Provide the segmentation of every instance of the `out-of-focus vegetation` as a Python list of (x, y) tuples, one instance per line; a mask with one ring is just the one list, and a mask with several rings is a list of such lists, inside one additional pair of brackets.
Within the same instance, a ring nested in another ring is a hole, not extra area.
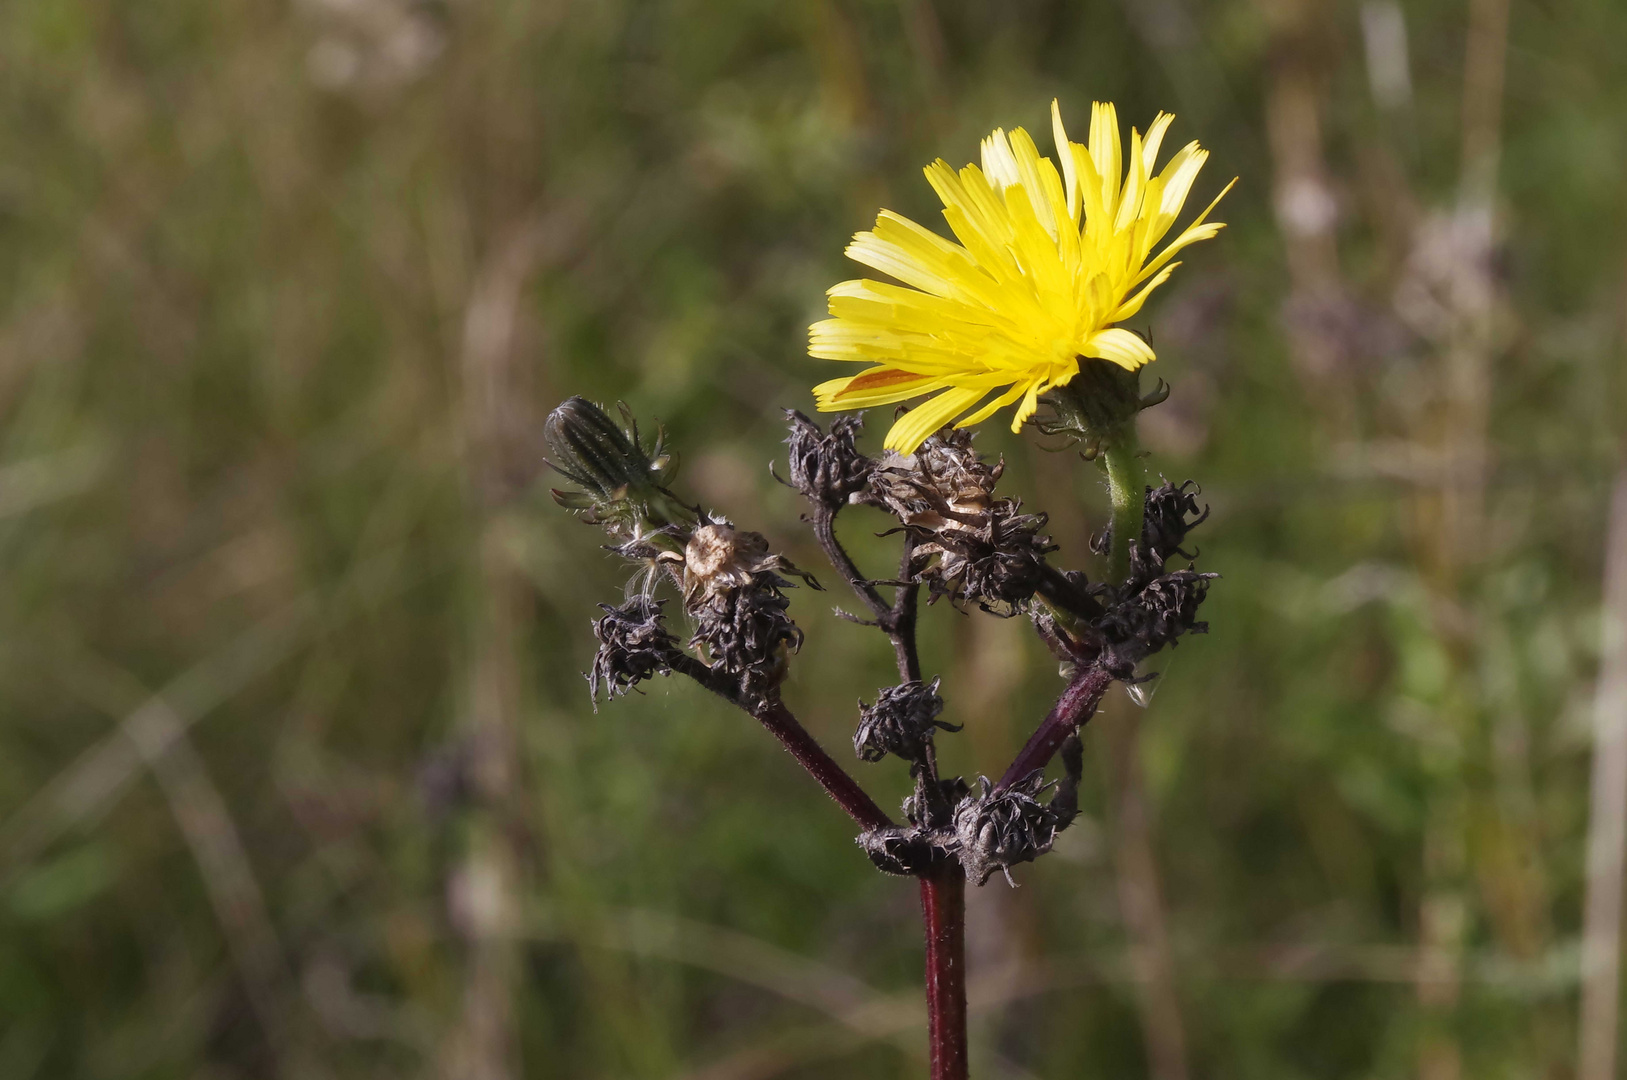
[[(620, 567), (546, 497), (539, 418), (568, 393), (626, 401), (667, 424), (684, 457), (681, 487), (818, 569), (794, 496), (770, 480), (781, 415), (832, 369), (802, 351), (848, 237), (884, 206), (937, 222), (922, 164), (969, 161), (992, 126), (1045, 130), (1052, 96), (1081, 131), (1093, 97), (1142, 127), (1162, 107), (1215, 152), (1195, 203), (1238, 174), (1221, 239), (1201, 246), (1142, 316), (1175, 396), (1143, 417), (1155, 469), (1204, 482), (1212, 633), (1178, 649), (1145, 712), (1122, 697), (1087, 730), (1086, 813), (1054, 857), (970, 897), (974, 1072), (987, 1077), (1561, 1077), (1573, 1069), (1601, 570), (1621, 411), (1627, 9), (1608, 0), (1124, 0), (694, 2), (7, 0), (0, 31), (0, 1077), (909, 1077), (924, 1072), (915, 889), (871, 870), (844, 819), (745, 717), (678, 683), (590, 711), (588, 618), (619, 593)], [(1060, 686), (1028, 628), (938, 606), (924, 620), (925, 661), (966, 733), (941, 743), (947, 767), (973, 775), (1002, 766)], [(792, 611), (809, 633), (785, 694), (827, 746), (846, 743), (859, 697), (892, 680), (885, 645), (803, 590)], [(1079, 563), (1106, 504), (1095, 467), (990, 426), (981, 440)], [(889, 806), (903, 794), (901, 771), (869, 766), (859, 775)]]

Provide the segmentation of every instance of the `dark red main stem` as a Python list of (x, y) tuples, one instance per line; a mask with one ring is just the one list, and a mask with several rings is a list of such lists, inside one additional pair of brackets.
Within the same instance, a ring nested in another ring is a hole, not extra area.
[(849, 815), (852, 819), (865, 829), (891, 828), (894, 823), (844, 769), (835, 762), (780, 701), (775, 700), (755, 712), (756, 717)]
[(1102, 698), (1114, 678), (1102, 668), (1091, 666), (1080, 672), (1068, 686), (1056, 704), (996, 785), (996, 790), (1004, 790), (1037, 770), (1044, 769), (1069, 735), (1092, 717)]
[(919, 880), (925, 935), (925, 978), (929, 1025), (930, 1080), (967, 1080), (967, 1012), (965, 972), (965, 878), (959, 862), (947, 862)]

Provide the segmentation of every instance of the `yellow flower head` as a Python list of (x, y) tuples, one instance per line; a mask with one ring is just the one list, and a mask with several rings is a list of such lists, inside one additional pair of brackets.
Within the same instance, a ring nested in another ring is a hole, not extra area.
[(1022, 128), (995, 131), (982, 142), (982, 168), (969, 164), (957, 173), (941, 159), (924, 169), (958, 245), (889, 210), (880, 211), (874, 231), (857, 233), (846, 255), (911, 287), (868, 280), (845, 281), (828, 290), (830, 318), (810, 327), (811, 356), (870, 364), (863, 372), (823, 383), (813, 389), (821, 412), (868, 408), (926, 394), (936, 395), (895, 422), (884, 445), (906, 454), (952, 419), (964, 428), (1021, 399), (1012, 427), (1014, 431), (1035, 412), (1039, 395), (1074, 378), (1081, 358), (1100, 357), (1133, 371), (1155, 357), (1143, 338), (1113, 325), (1132, 317), (1178, 264), (1170, 260), (1184, 246), (1214, 236), (1224, 226), (1206, 219), (1225, 191), (1195, 221), (1148, 260), (1170, 229), (1208, 155), (1194, 140), (1154, 173), (1159, 147), (1173, 116), (1160, 112), (1144, 137), (1133, 129), (1125, 162), (1113, 104), (1093, 104), (1088, 146), (1068, 141), (1055, 100), (1051, 117), (1062, 173)]

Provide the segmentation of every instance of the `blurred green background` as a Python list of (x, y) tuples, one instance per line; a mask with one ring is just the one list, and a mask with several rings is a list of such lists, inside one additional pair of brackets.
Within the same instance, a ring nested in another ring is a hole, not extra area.
[[(1203, 567), (1223, 573), (1205, 608), (1213, 629), (1167, 657), (1149, 709), (1116, 695), (1086, 734), (1085, 814), (1053, 855), (969, 896), (974, 1075), (981, 1077), (1608, 1078), (1576, 1052), (1595, 714), (1607, 548), (1622, 421), (1627, 8), (1610, 0), (1007, 0), (585, 0), (4, 1), (0, 6), (0, 1078), (877, 1078), (925, 1076), (916, 892), (868, 867), (845, 819), (749, 719), (674, 681), (592, 712), (585, 683), (595, 603), (617, 599), (624, 573), (591, 530), (548, 502), (539, 420), (569, 393), (626, 402), (666, 424), (685, 459), (680, 487), (820, 571), (794, 495), (769, 478), (785, 408), (835, 372), (803, 351), (849, 237), (885, 205), (941, 229), (922, 165), (971, 161), (989, 128), (1026, 125), (1045, 146), (1053, 95), (1081, 137), (1094, 98), (1142, 128), (1161, 107), (1215, 153), (1192, 199), (1200, 206), (1234, 174), (1221, 238), (1198, 247), (1141, 317), (1175, 395), (1142, 418), (1154, 470), (1204, 483)], [(1061, 686), (1028, 627), (937, 606), (924, 619), (925, 667), (945, 676), (948, 769), (999, 771)], [(822, 742), (841, 751), (862, 697), (893, 680), (886, 644), (801, 590), (792, 611), (809, 634), (785, 695)], [(1106, 515), (1097, 467), (991, 425), (980, 439), (1077, 565)], [(902, 767), (853, 765), (886, 806), (906, 791)], [(855, 512), (844, 531), (879, 574), (890, 550)], [(1595, 1039), (1614, 1040), (1614, 999), (1590, 1021)]]

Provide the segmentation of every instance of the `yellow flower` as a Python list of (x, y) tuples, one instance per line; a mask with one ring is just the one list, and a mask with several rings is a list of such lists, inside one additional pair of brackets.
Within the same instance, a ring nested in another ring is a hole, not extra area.
[(1114, 105), (1093, 104), (1088, 147), (1068, 141), (1055, 100), (1051, 115), (1061, 174), (1024, 129), (996, 130), (981, 145), (982, 169), (970, 164), (956, 173), (942, 158), (924, 170), (959, 245), (889, 210), (880, 211), (874, 231), (857, 233), (845, 254), (910, 286), (866, 280), (845, 281), (828, 290), (830, 318), (810, 327), (810, 354), (818, 358), (871, 364), (865, 371), (814, 387), (820, 411), (868, 408), (926, 394), (937, 395), (897, 420), (885, 446), (907, 454), (948, 421), (969, 427), (1021, 398), (1012, 427), (1014, 431), (1035, 412), (1039, 395), (1074, 378), (1081, 358), (1100, 357), (1133, 371), (1155, 357), (1143, 338), (1113, 325), (1136, 315), (1146, 298), (1179, 264), (1170, 260), (1182, 247), (1217, 234), (1223, 224), (1205, 220), (1226, 190), (1194, 222), (1152, 257), (1174, 222), (1209, 153), (1191, 141), (1155, 174), (1157, 154), (1173, 115), (1159, 113), (1144, 137), (1132, 129), (1127, 163), (1123, 159)]

